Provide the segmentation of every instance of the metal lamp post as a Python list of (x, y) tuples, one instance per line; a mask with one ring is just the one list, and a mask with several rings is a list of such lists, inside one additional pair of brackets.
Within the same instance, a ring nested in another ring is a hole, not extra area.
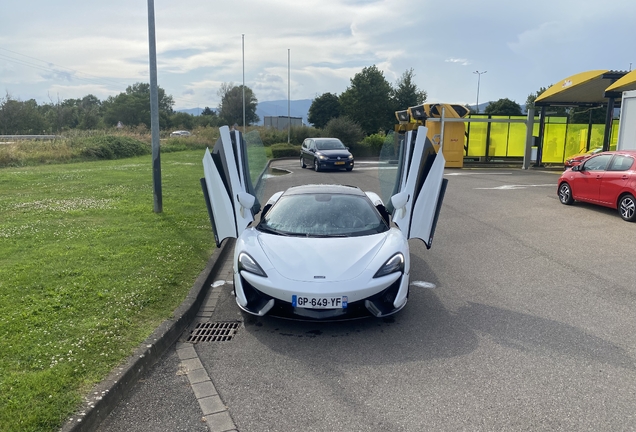
[(151, 120), (152, 152), (153, 182), (154, 213), (162, 213), (162, 194), (161, 177), (159, 119), (158, 100), (157, 66), (156, 55), (155, 23), (154, 0), (148, 0), (149, 58), (150, 80), (150, 98)]
[(480, 72), (478, 71), (474, 71), (473, 73), (478, 75), (477, 97), (476, 106), (476, 113), (479, 114), (479, 99), (480, 83), (480, 79), (481, 75), (487, 73), (487, 71)]

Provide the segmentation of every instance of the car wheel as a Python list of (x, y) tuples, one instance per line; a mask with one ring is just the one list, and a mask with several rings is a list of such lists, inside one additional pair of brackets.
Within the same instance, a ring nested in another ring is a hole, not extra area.
[(571, 188), (569, 184), (565, 182), (563, 182), (559, 187), (558, 194), (560, 202), (565, 205), (570, 205), (575, 201), (572, 197), (572, 195)]
[(314, 170), (317, 172), (321, 171), (320, 170), (319, 165), (317, 159), (314, 159)]
[(353, 170), (353, 167), (348, 167), (347, 166), (346, 171), (350, 171), (349, 172)]
[(305, 165), (304, 159), (302, 156), (300, 159), (300, 164), (301, 168), (306, 168), (306, 163)]
[(620, 198), (618, 205), (618, 209), (619, 213), (623, 220), (627, 221), (632, 222), (636, 221), (636, 201), (634, 197), (630, 194), (626, 194)]

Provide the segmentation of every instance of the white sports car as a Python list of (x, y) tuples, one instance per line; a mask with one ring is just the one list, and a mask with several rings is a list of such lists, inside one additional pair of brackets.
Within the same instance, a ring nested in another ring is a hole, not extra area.
[(261, 211), (250, 175), (246, 145), (241, 133), (224, 127), (212, 153), (206, 151), (203, 161), (205, 176), (201, 181), (217, 246), (226, 238), (237, 238), (234, 253), (234, 292), (238, 306), (247, 313), (260, 316), (271, 315), (312, 320), (334, 320), (367, 316), (382, 317), (396, 313), (405, 306), (408, 298), (410, 263), (408, 239), (419, 238), (430, 248), (447, 181), (443, 178), (444, 160), (442, 152), (437, 153), (426, 136), (426, 127), (407, 132), (397, 149), (397, 165), (394, 170), (391, 196), (386, 206), (376, 193), (362, 191), (356, 187), (339, 185), (308, 185), (295, 187), (274, 194), (263, 207), (260, 222), (256, 225), (254, 217)]

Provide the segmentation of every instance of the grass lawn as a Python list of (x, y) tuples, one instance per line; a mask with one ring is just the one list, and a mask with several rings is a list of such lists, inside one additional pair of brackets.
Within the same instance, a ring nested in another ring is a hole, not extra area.
[(0, 169), (0, 431), (56, 431), (78, 405), (84, 395), (156, 328), (182, 301), (213, 251), (214, 242), (199, 182), (203, 174), (201, 161), (204, 150), (162, 154), (163, 214), (154, 214), (151, 155), (119, 160)]

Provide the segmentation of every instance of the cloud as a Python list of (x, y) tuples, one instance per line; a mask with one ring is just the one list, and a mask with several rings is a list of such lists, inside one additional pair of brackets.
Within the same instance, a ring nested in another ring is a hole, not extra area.
[[(448, 102), (473, 100), (477, 81), (471, 71), (473, 67), (490, 71), (482, 84), (480, 100), (504, 98), (522, 100), (535, 89), (583, 70), (604, 68), (627, 69), (632, 55), (624, 44), (636, 39), (636, 28), (630, 24), (636, 13), (636, 2), (625, 0), (601, 3), (590, 0), (538, 0), (530, 5), (507, 0), (442, 2), (395, 0), (268, 0), (217, 0), (212, 3), (184, 0), (177, 2), (155, 2), (156, 35), (159, 85), (175, 98), (177, 109), (191, 104), (217, 106), (217, 90), (221, 82), (241, 82), (243, 73), (242, 34), (245, 42), (245, 79), (260, 101), (287, 98), (287, 49), (291, 50), (291, 94), (294, 99), (312, 98), (325, 92), (342, 93), (356, 73), (375, 63), (392, 83), (406, 70), (414, 68), (417, 85), (433, 98)], [(94, 85), (96, 96), (116, 95), (132, 83), (149, 81), (147, 11), (146, 3), (112, 0), (107, 3), (35, 0), (11, 4), (12, 19), (0, 25), (0, 82), (13, 96), (47, 101), (47, 94), (59, 91), (61, 98), (74, 97)], [(4, 48), (30, 57), (35, 66), (8, 60)], [(600, 36), (607, 22), (612, 22), (611, 39)]]
[(461, 58), (449, 58), (445, 60), (445, 62), (452, 63), (457, 63), (463, 66), (466, 66), (471, 64), (467, 59)]

